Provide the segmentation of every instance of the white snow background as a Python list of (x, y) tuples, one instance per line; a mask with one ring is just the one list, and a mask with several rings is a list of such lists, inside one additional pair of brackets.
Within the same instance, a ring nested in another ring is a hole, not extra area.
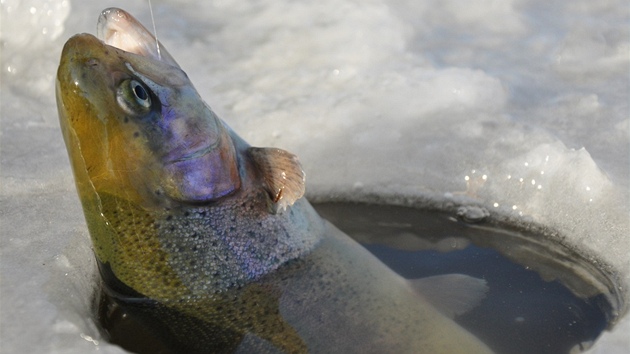
[[(484, 205), (492, 213), (511, 216), (555, 228), (565, 237), (564, 241), (619, 272), (624, 293), (630, 281), (630, 7), (626, 1), (461, 0), (419, 1), (415, 0), (217, 1), (153, 0), (158, 37), (185, 70), (209, 105), (252, 145), (282, 147), (297, 154), (306, 168), (308, 196), (320, 198), (343, 194), (417, 197)], [(94, 266), (87, 232), (59, 127), (53, 89), (62, 44), (74, 33), (95, 33), (96, 18), (105, 7), (121, 6), (152, 28), (147, 1), (0, 0), (1, 109), (0, 162), (0, 353), (116, 353), (122, 350), (101, 341), (89, 313)], [(627, 353), (630, 349), (630, 319), (626, 317), (597, 343), (591, 353)]]

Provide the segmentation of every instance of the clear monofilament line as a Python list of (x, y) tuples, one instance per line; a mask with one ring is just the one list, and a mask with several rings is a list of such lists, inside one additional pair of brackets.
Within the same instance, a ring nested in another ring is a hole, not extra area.
[(158, 58), (159, 59), (161, 60), (160, 46), (159, 44), (157, 32), (156, 30), (156, 26), (153, 13), (151, 1), (152, 0), (148, 0), (150, 11), (151, 18), (153, 27), (153, 31), (155, 39)]

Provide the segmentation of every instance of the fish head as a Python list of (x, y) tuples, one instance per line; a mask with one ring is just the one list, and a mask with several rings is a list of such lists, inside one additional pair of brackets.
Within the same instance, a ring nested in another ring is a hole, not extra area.
[[(214, 201), (238, 190), (241, 184), (237, 155), (229, 130), (202, 100), (185, 73), (166, 51), (157, 52), (155, 38), (130, 16), (108, 9), (100, 15), (98, 28), (101, 39), (88, 34), (79, 34), (69, 39), (63, 49), (57, 76), (56, 90), (60, 121), (81, 198), (105, 192), (131, 201), (148, 208), (168, 206), (171, 202), (200, 203)], [(125, 36), (116, 33), (124, 32)]]

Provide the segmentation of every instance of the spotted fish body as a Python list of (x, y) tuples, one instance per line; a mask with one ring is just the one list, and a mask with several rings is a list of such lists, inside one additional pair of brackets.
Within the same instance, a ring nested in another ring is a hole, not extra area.
[[(304, 198), (304, 174), (296, 157), (282, 149), (250, 147), (205, 105), (186, 75), (162, 45), (158, 53), (153, 36), (125, 11), (107, 8), (99, 17), (98, 36), (82, 34), (70, 38), (64, 47), (57, 77), (57, 98), (61, 126), (104, 285), (110, 295), (122, 301), (137, 304), (137, 314), (164, 342), (170, 353), (198, 353), (229, 352), (254, 353), (491, 353), (489, 348), (450, 319), (443, 307), (416, 291), (418, 287), (397, 275), (353, 240), (319, 217)], [(484, 284), (464, 279), (463, 292), (476, 290), (467, 305), (454, 312), (460, 313), (483, 296)]]

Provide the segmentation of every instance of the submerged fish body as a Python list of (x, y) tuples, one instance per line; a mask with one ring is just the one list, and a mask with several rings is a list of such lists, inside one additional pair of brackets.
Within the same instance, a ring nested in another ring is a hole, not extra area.
[(458, 294), (445, 295), (456, 308), (437, 303), (436, 296), (422, 295), (421, 289), (434, 284), (430, 280), (410, 282), (400, 277), (346, 235), (319, 217), (304, 198), (304, 174), (295, 156), (281, 149), (250, 147), (208, 108), (174, 59), (160, 46), (158, 51), (154, 37), (132, 17), (120, 9), (107, 9), (100, 15), (98, 29), (100, 39), (88, 34), (75, 35), (64, 46), (57, 78), (57, 98), (61, 126), (103, 281), (108, 293), (122, 301), (137, 303), (137, 316), (162, 339), (171, 352), (200, 353), (225, 352), (256, 353), (488, 353), (492, 350), (449, 318), (468, 309), (483, 297), (484, 283), (459, 275), (437, 283), (458, 282)]

